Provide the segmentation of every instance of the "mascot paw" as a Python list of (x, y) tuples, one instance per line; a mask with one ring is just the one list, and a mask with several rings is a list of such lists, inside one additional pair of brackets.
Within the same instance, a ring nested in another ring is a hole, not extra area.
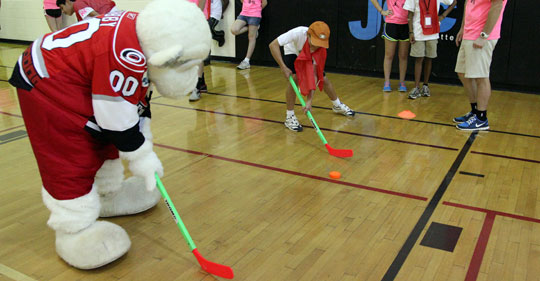
[(122, 187), (117, 193), (104, 196), (100, 196), (101, 206), (100, 217), (110, 217), (136, 214), (148, 210), (157, 204), (162, 196), (156, 188), (152, 191), (147, 191), (144, 180), (143, 178), (134, 176), (129, 178), (122, 183)]
[(112, 262), (124, 255), (129, 250), (131, 243), (129, 238), (124, 229), (117, 225), (106, 221), (97, 221), (87, 228), (75, 233), (70, 233), (59, 231), (56, 232), (56, 250), (59, 256), (69, 264), (80, 269), (92, 269), (97, 268)]

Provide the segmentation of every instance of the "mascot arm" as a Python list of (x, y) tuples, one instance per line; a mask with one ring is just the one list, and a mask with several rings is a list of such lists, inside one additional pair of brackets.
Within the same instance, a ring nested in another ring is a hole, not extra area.
[(137, 149), (133, 151), (125, 152), (127, 151), (120, 151), (120, 157), (129, 161), (129, 168), (133, 175), (138, 176), (144, 178), (146, 187), (148, 191), (154, 190), (156, 186), (155, 175), (156, 171), (161, 178), (163, 175), (163, 168), (161, 162), (153, 150), (153, 145), (151, 141), (145, 140), (143, 144)]

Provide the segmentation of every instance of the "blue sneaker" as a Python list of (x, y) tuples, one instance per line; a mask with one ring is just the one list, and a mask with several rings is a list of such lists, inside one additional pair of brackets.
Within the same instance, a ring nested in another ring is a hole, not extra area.
[(471, 112), (466, 113), (465, 115), (458, 117), (453, 118), (453, 122), (457, 123), (461, 123), (465, 122), (471, 118), (474, 114)]
[(399, 91), (402, 92), (406, 92), (407, 90), (405, 83), (406, 82), (400, 82), (399, 85)]
[(467, 131), (486, 130), (490, 129), (489, 128), (488, 120), (486, 119), (485, 121), (481, 121), (475, 116), (477, 115), (474, 115), (466, 121), (455, 126), (459, 129)]
[(392, 91), (390, 85), (390, 81), (386, 82), (385, 82), (383, 87), (383, 91), (385, 92), (389, 92)]

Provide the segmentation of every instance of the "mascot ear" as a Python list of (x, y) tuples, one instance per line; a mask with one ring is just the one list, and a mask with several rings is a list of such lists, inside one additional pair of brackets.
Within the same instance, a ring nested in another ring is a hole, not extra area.
[(160, 51), (152, 55), (151, 56), (148, 61), (151, 65), (158, 67), (162, 67), (173, 64), (183, 55), (184, 49), (182, 45), (175, 45)]

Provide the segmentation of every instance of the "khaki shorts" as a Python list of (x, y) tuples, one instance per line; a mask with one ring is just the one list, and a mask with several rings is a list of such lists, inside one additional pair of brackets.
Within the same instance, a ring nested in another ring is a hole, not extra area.
[(415, 43), (411, 44), (411, 49), (410, 53), (411, 57), (421, 57), (436, 58), (437, 56), (437, 45), (438, 41), (436, 38), (435, 40), (421, 41), (416, 41)]
[(483, 48), (477, 49), (473, 47), (474, 40), (463, 40), (460, 47), (455, 68), (455, 72), (460, 73), (464, 73), (466, 78), (489, 78), (490, 66), (492, 59), (492, 54), (498, 40), (487, 40)]

